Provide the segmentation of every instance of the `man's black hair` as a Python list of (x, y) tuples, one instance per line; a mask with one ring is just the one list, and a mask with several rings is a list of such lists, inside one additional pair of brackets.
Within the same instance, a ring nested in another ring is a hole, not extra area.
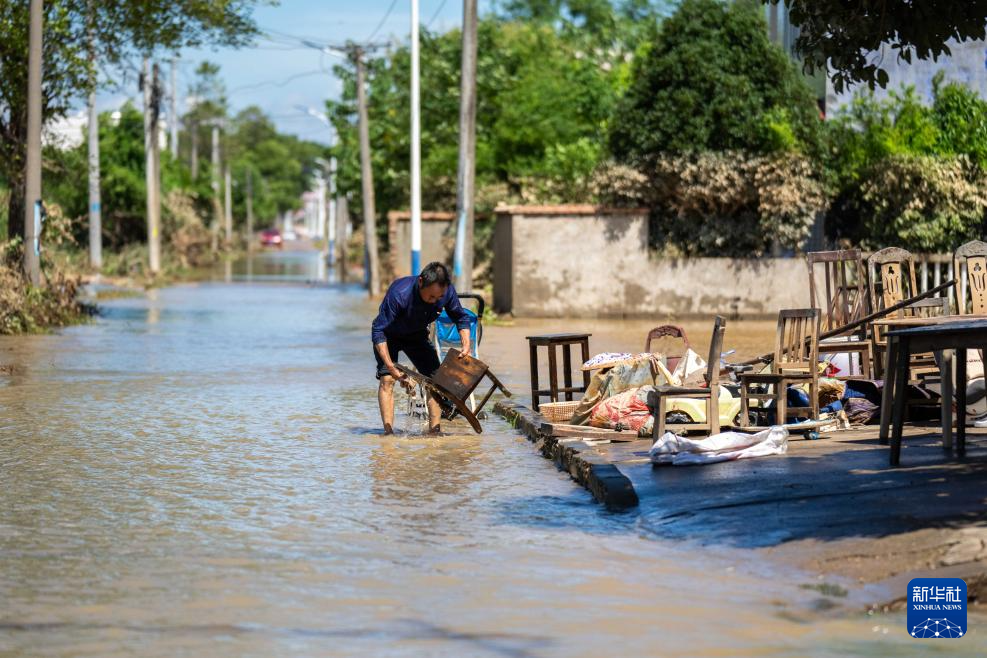
[(448, 268), (442, 262), (431, 262), (420, 272), (421, 287), (424, 288), (436, 283), (447, 287), (450, 283), (450, 278)]

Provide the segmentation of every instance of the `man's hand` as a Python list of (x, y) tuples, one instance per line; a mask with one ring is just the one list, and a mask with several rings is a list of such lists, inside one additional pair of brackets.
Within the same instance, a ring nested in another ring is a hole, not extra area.
[(460, 353), (459, 358), (464, 358), (471, 354), (471, 336), (470, 331), (467, 327), (466, 329), (460, 329), (459, 334), (462, 347)]
[(458, 358), (463, 359), (470, 355), (471, 346), (468, 340), (463, 345)]
[(388, 368), (390, 375), (404, 387), (409, 393), (412, 389), (413, 385), (409, 377), (404, 373), (398, 370), (396, 366), (392, 365)]

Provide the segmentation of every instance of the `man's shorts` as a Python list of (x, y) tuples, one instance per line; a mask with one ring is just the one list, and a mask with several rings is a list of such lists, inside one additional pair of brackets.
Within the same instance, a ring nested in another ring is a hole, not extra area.
[[(429, 377), (439, 368), (440, 363), (434, 346), (429, 339), (428, 330), (423, 332), (407, 335), (387, 337), (388, 352), (393, 363), (398, 363), (398, 353), (403, 351), (419, 373)], [(377, 365), (376, 376), (378, 380), (383, 376), (390, 374), (386, 366), (377, 351), (376, 346), (372, 346)]]

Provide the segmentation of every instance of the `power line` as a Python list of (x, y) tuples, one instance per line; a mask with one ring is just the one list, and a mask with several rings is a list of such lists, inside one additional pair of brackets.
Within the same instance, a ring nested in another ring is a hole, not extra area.
[(286, 78), (281, 78), (259, 82), (234, 88), (227, 92), (227, 96), (237, 93), (266, 86), (271, 86), (282, 87), (297, 79), (311, 76), (324, 74), (325, 70), (319, 69), (305, 72), (293, 75)]
[(435, 21), (443, 9), (446, 4), (447, 0), (442, 0), (440, 4), (426, 25), (426, 30), (431, 30), (432, 25)]
[(392, 1), (386, 13), (372, 33), (367, 37), (365, 41), (372, 41), (390, 17), (397, 4), (397, 0), (392, 0)]

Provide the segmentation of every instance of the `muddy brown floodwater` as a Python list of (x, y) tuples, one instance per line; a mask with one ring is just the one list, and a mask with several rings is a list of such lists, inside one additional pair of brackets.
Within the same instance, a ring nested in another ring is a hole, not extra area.
[[(319, 275), (314, 255), (262, 255), (250, 268), (251, 284), (241, 264), (223, 281), (161, 289), (140, 298), (109, 301), (97, 322), (47, 335), (0, 339), (0, 399), (0, 654), (67, 656), (341, 655), (363, 656), (834, 655), (926, 654), (931, 647), (906, 638), (903, 618), (815, 612), (816, 593), (798, 586), (814, 576), (755, 559), (749, 552), (661, 540), (632, 513), (609, 514), (499, 419), (489, 419), (482, 437), (450, 425), (451, 436), (435, 439), (380, 436), (368, 329), (375, 309), (358, 289), (269, 283), (283, 271), (296, 280)], [(487, 361), (524, 380), (514, 352), (523, 354), (521, 327), (489, 329), (483, 347)], [(625, 331), (615, 323), (532, 323), (532, 329), (590, 328), (600, 336), (593, 348), (638, 347), (646, 322)], [(951, 656), (970, 647), (953, 642)], [(698, 327), (694, 343), (707, 341)]]

